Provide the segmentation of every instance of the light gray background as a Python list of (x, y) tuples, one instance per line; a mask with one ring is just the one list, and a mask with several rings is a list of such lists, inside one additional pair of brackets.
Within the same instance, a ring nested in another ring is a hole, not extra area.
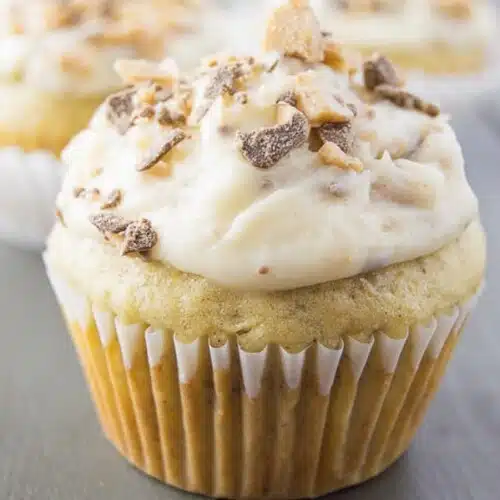
[[(145, 477), (127, 465), (101, 436), (72, 347), (46, 279), (40, 257), (0, 244), (0, 434), (0, 500), (132, 500), (181, 499), (190, 497)], [(464, 114), (456, 120), (456, 127), (463, 144), (470, 180), (481, 200), (483, 219), (489, 235), (489, 266), (487, 288), (448, 372), (441, 390), (411, 450), (390, 470), (379, 478), (357, 488), (338, 494), (335, 498), (349, 500), (492, 500), (500, 498), (500, 343), (497, 337), (500, 318), (500, 165), (500, 105), (492, 100), (484, 102), (481, 109)]]

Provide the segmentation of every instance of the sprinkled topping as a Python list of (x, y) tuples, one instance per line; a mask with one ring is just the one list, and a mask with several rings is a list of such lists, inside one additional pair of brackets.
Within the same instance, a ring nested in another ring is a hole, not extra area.
[(123, 196), (122, 191), (118, 189), (113, 189), (109, 194), (106, 200), (101, 206), (100, 208), (103, 209), (110, 209), (115, 208), (121, 203)]
[(326, 123), (318, 128), (318, 133), (322, 141), (326, 143), (329, 142), (336, 144), (344, 153), (351, 154), (354, 143), (354, 135), (352, 130), (352, 126), (350, 122), (346, 122), (344, 123)]
[(377, 95), (392, 102), (398, 107), (420, 111), (432, 117), (436, 117), (440, 114), (440, 110), (438, 106), (434, 104), (425, 101), (409, 92), (399, 88), (388, 85), (379, 85), (375, 90)]
[(142, 172), (148, 170), (158, 163), (162, 157), (172, 150), (174, 147), (188, 137), (182, 129), (175, 129), (167, 132), (163, 140), (154, 147), (148, 151), (146, 155), (136, 167), (137, 171)]
[(324, 63), (328, 66), (337, 71), (345, 71), (347, 64), (344, 54), (340, 45), (330, 40), (325, 40), (324, 45)]
[(132, 222), (127, 220), (122, 217), (112, 214), (98, 213), (89, 217), (89, 221), (104, 235), (113, 234), (119, 234), (123, 233)]
[[(310, 127), (306, 117), (299, 111), (287, 104), (279, 105), (290, 108), (286, 110), (290, 116), (289, 120), (285, 123), (251, 132), (247, 133), (238, 132), (236, 136), (237, 144), (242, 154), (253, 166), (263, 169), (267, 169), (272, 167), (294, 149), (303, 145), (308, 139)], [(286, 112), (281, 112), (283, 117)]]
[(360, 160), (348, 155), (337, 145), (331, 142), (326, 142), (321, 148), (318, 153), (322, 161), (327, 165), (335, 166), (344, 170), (354, 170), (355, 172), (359, 172), (363, 171), (363, 165)]
[(265, 51), (276, 51), (290, 57), (296, 57), (307, 62), (322, 62), (324, 57), (323, 44), (323, 37), (319, 23), (312, 9), (306, 0), (289, 0), (283, 5), (274, 11), (268, 24), (264, 44)]
[(363, 67), (365, 87), (369, 90), (374, 90), (377, 86), (386, 84), (393, 86), (400, 86), (402, 83), (398, 76), (395, 68), (389, 60), (384, 56), (374, 54), (371, 59), (364, 62)]
[(58, 208), (56, 208), (55, 213), (56, 218), (62, 226), (66, 227), (66, 224), (63, 215), (62, 211)]
[(125, 134), (132, 124), (134, 109), (134, 105), (133, 98), (136, 91), (133, 89), (126, 89), (107, 98), (107, 117), (111, 124), (117, 129), (120, 134)]
[(136, 252), (141, 253), (146, 252), (153, 248), (158, 243), (158, 237), (149, 220), (143, 218), (138, 221), (130, 223), (126, 228), (124, 241), (121, 250), (121, 254), (125, 255)]
[(100, 196), (100, 190), (97, 188), (88, 188), (76, 187), (73, 192), (75, 198), (83, 198), (94, 201), (98, 200)]
[(86, 190), (82, 187), (75, 187), (73, 190), (73, 194), (75, 198), (81, 197), (79, 196)]

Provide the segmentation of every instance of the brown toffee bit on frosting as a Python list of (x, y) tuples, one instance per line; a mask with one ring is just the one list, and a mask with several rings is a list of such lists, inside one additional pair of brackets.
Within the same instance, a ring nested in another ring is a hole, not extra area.
[(424, 113), (431, 117), (436, 117), (440, 114), (440, 110), (438, 106), (434, 104), (425, 101), (409, 92), (399, 88), (388, 85), (379, 85), (375, 90), (376, 94), (385, 99), (389, 100), (397, 106), (403, 108), (416, 110)]
[(152, 249), (158, 243), (158, 237), (149, 220), (143, 218), (138, 221), (130, 223), (126, 228), (124, 240), (121, 250), (121, 254), (124, 255), (135, 252), (140, 253), (146, 252)]
[(121, 202), (123, 198), (123, 196), (122, 191), (118, 189), (113, 189), (109, 194), (107, 198), (104, 202), (100, 207), (102, 209), (109, 209), (116, 208)]
[(290, 105), (291, 106), (296, 107), (297, 105), (297, 98), (294, 91), (289, 90), (278, 97), (277, 101), (277, 105), (279, 103), (285, 103)]
[(326, 143), (328, 142), (336, 144), (344, 153), (351, 154), (354, 144), (354, 135), (352, 130), (352, 126), (350, 122), (346, 122), (344, 123), (326, 123), (318, 128), (318, 134), (322, 141)]
[(66, 227), (66, 224), (63, 215), (62, 211), (58, 208), (56, 208), (55, 213), (56, 218), (63, 227)]
[(284, 116), (288, 113), (290, 117), (287, 122), (248, 133), (238, 132), (236, 136), (237, 144), (243, 156), (254, 166), (258, 168), (265, 169), (271, 168), (292, 151), (293, 149), (298, 148), (307, 142), (310, 129), (308, 121), (304, 114), (287, 104), (279, 105), (288, 107), (277, 114)]
[(318, 153), (322, 161), (327, 165), (335, 166), (344, 170), (352, 170), (356, 172), (360, 172), (363, 171), (363, 165), (360, 160), (347, 154), (336, 144), (331, 142), (326, 142), (321, 148)]
[(75, 198), (81, 197), (80, 196), (85, 190), (85, 188), (81, 187), (75, 187), (73, 190), (73, 194)]
[(258, 274), (261, 275), (265, 275), (269, 274), (271, 270), (270, 269), (268, 266), (261, 266), (258, 270)]
[(123, 233), (132, 222), (125, 219), (123, 217), (111, 214), (100, 213), (93, 215), (89, 216), (89, 220), (103, 235), (112, 234), (119, 234)]
[(369, 90), (373, 90), (380, 85), (386, 84), (393, 86), (399, 86), (403, 83), (398, 76), (395, 68), (388, 58), (382, 55), (374, 54), (371, 59), (364, 62), (363, 67), (365, 87)]
[(164, 155), (171, 151), (174, 147), (188, 137), (182, 129), (175, 129), (168, 132), (161, 142), (157, 144), (157, 146), (148, 151), (143, 160), (137, 165), (136, 170), (140, 172), (146, 171), (156, 165)]
[(322, 62), (324, 57), (323, 38), (319, 22), (309, 4), (306, 0), (289, 0), (283, 5), (274, 11), (268, 24), (264, 44), (265, 51), (276, 51), (290, 57), (296, 57), (307, 62)]
[(136, 92), (135, 89), (126, 89), (107, 98), (107, 117), (110, 123), (117, 129), (120, 134), (125, 134), (132, 124), (134, 109), (134, 105), (133, 98)]

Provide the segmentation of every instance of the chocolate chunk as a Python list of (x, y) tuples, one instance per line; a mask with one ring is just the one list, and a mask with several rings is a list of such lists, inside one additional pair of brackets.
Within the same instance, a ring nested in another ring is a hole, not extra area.
[(186, 133), (180, 129), (175, 129), (168, 132), (165, 137), (164, 140), (155, 147), (151, 149), (136, 167), (136, 170), (140, 172), (146, 171), (156, 165), (161, 158), (187, 137)]
[(123, 196), (122, 192), (118, 189), (113, 189), (109, 194), (105, 202), (101, 205), (100, 209), (111, 209), (116, 207), (121, 203)]
[(310, 129), (308, 121), (304, 114), (296, 110), (293, 114), (290, 120), (286, 123), (262, 129), (248, 133), (238, 132), (236, 136), (237, 144), (242, 154), (253, 166), (263, 169), (267, 169), (273, 166), (294, 149), (303, 145), (308, 139)]
[(134, 107), (133, 98), (136, 91), (132, 89), (126, 89), (118, 93), (110, 96), (107, 100), (107, 111), (106, 115), (110, 123), (117, 129), (120, 134), (125, 134), (130, 127), (132, 123), (134, 111)]
[(344, 153), (351, 154), (354, 144), (354, 135), (352, 130), (352, 126), (350, 122), (346, 122), (344, 123), (326, 123), (318, 128), (318, 133), (322, 141), (335, 143)]
[(395, 68), (389, 60), (384, 56), (376, 54), (369, 60), (365, 61), (363, 66), (365, 87), (369, 90), (373, 90), (380, 85), (387, 84), (387, 85), (398, 86), (402, 83), (398, 76)]
[(127, 227), (125, 233), (125, 238), (121, 250), (121, 254), (124, 255), (135, 252), (141, 253), (146, 252), (153, 248), (158, 243), (158, 237), (152, 226), (150, 221), (146, 219), (142, 219), (138, 221), (130, 223)]
[(98, 213), (89, 217), (89, 221), (104, 235), (109, 234), (118, 234), (123, 233), (132, 222), (125, 219), (123, 217), (111, 214)]
[(437, 117), (440, 113), (440, 108), (436, 105), (425, 101), (411, 93), (402, 89), (388, 85), (381, 85), (376, 88), (376, 94), (383, 98), (388, 100), (397, 106), (403, 108), (416, 110), (424, 113), (431, 117)]
[(277, 103), (286, 103), (290, 105), (291, 106), (296, 107), (297, 105), (297, 98), (294, 92), (290, 90), (289, 90), (279, 96), (276, 102)]

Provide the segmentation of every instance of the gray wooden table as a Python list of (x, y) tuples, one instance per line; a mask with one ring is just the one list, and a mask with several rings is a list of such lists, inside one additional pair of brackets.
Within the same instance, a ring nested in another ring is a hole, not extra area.
[[(158, 484), (130, 468), (101, 436), (69, 338), (66, 334), (39, 257), (0, 245), (0, 500), (132, 500), (181, 499), (189, 496)], [(500, 160), (500, 101), (484, 101), (480, 109), (463, 115), (456, 120), (456, 127), (463, 144), (470, 180), (481, 200), (483, 220), (489, 234), (489, 266), (487, 287), (475, 317), (472, 321), (447, 374), (444, 384), (412, 448), (391, 470), (372, 482), (337, 495), (340, 500), (493, 500), (500, 498), (500, 342), (497, 337), (500, 320)]]

